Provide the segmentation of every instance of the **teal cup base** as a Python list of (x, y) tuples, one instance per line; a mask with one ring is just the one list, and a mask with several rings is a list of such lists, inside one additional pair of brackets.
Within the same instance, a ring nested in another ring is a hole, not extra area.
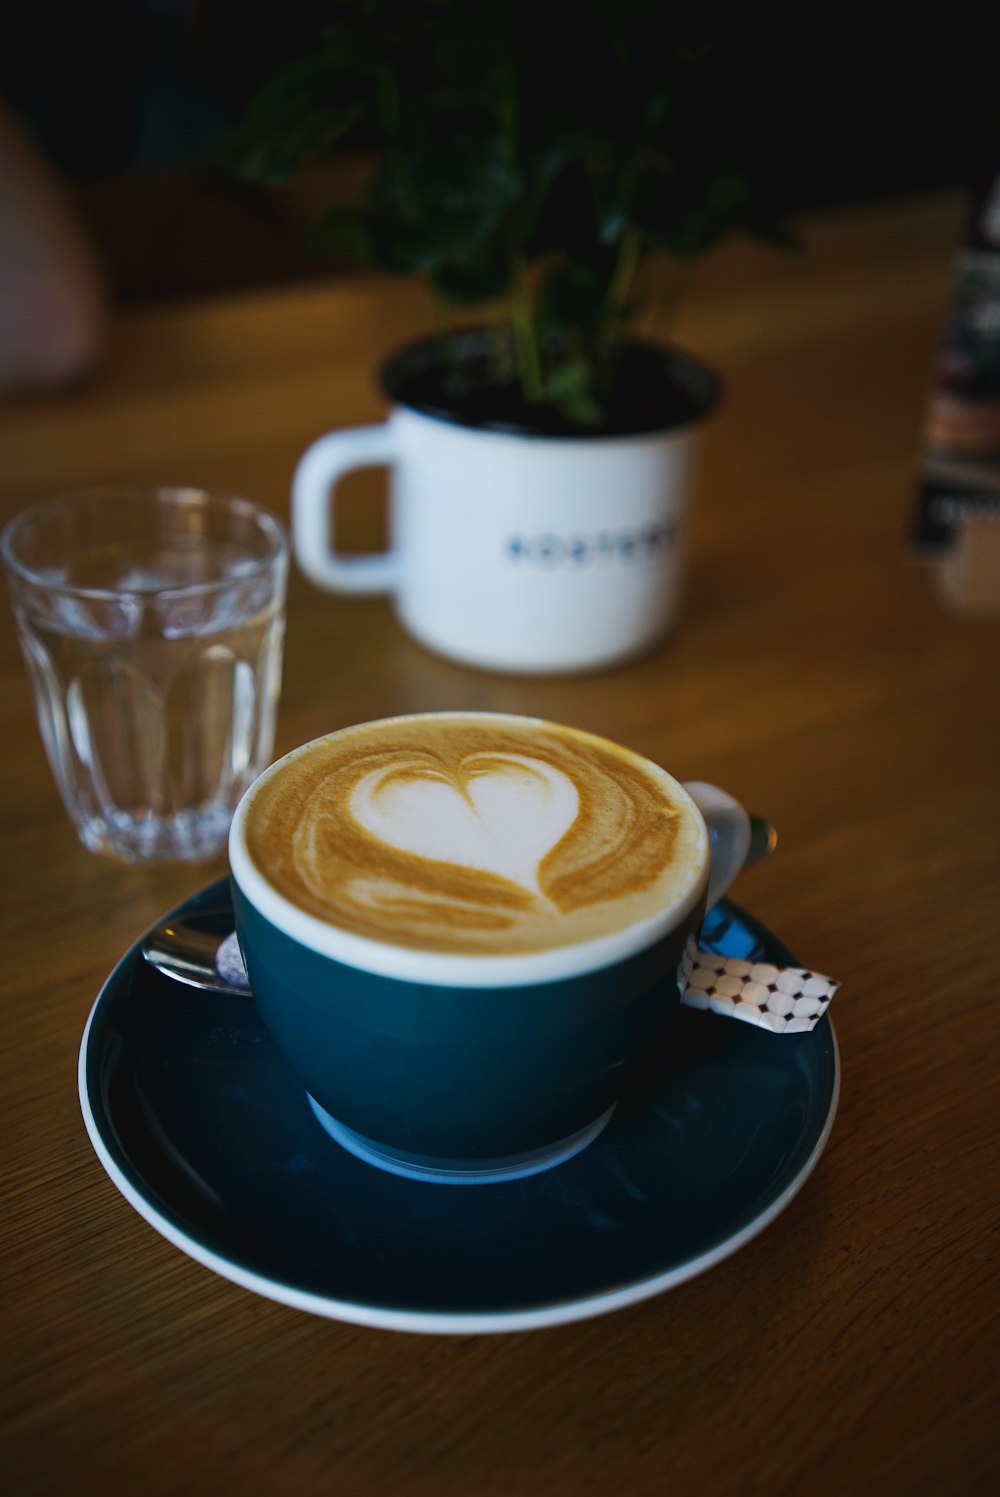
[(354, 1131), (334, 1118), (307, 1093), (307, 1099), (314, 1115), (324, 1129), (337, 1143), (363, 1161), (394, 1174), (419, 1181), (456, 1184), (485, 1184), (514, 1180), (537, 1174), (558, 1166), (582, 1151), (602, 1133), (615, 1110), (614, 1105), (592, 1122), (576, 1132), (541, 1149), (490, 1160), (444, 1160), (395, 1151)]
[(237, 927), (255, 1003), (269, 1032), (333, 1137), (370, 1163), (421, 1170), (423, 1178), (511, 1178), (553, 1166), (590, 1142), (613, 1106), (642, 1082), (651, 1066), (669, 1062), (663, 1051), (671, 1018), (679, 1003), (677, 969), (703, 911), (701, 901), (651, 944), (606, 966), (555, 979), (497, 986), (449, 986), (370, 973), (313, 949), (267, 919), (232, 882)]

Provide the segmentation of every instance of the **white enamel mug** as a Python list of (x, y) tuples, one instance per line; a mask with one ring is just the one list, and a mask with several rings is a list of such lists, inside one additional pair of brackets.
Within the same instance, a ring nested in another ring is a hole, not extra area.
[[(717, 380), (703, 365), (671, 349), (655, 355), (682, 393), (673, 423), (660, 429), (628, 430), (612, 435), (550, 435), (543, 431), (499, 430), (426, 398), (412, 372), (413, 355), (433, 345), (416, 345), (385, 367), (382, 381), (395, 402), (386, 423), (332, 432), (318, 439), (301, 458), (293, 481), (293, 544), (299, 566), (316, 585), (338, 594), (392, 594), (400, 622), (416, 640), (440, 654), (486, 669), (530, 673), (574, 672), (607, 666), (648, 650), (667, 634), (682, 602), (686, 519), (697, 424), (719, 397)], [(334, 537), (337, 483), (353, 469), (390, 466), (389, 550), (359, 557), (339, 554)]]

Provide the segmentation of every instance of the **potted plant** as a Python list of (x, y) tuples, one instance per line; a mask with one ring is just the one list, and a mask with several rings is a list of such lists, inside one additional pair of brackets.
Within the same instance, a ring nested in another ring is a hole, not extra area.
[[(332, 210), (314, 232), (318, 242), (388, 272), (423, 275), (457, 317), (448, 330), (400, 352), (381, 372), (393, 410), (387, 425), (324, 436), (302, 459), (293, 488), (293, 527), (297, 557), (313, 580), (338, 591), (394, 590), (402, 621), (423, 643), (471, 663), (526, 672), (594, 668), (643, 651), (664, 634), (677, 614), (682, 570), (684, 513), (693, 438), (719, 397), (719, 380), (700, 361), (648, 333), (663, 326), (673, 280), (664, 267), (684, 265), (733, 229), (786, 238), (764, 205), (745, 159), (753, 118), (738, 57), (681, 24), (664, 45), (661, 7), (646, 0), (553, 0), (540, 6), (520, 0), (340, 0), (315, 48), (266, 82), (229, 150), (247, 176), (272, 184), (346, 141), (359, 141), (371, 152), (372, 172), (360, 202)], [(393, 550), (382, 557), (344, 560), (331, 549), (328, 493), (346, 468), (373, 461), (393, 464)]]

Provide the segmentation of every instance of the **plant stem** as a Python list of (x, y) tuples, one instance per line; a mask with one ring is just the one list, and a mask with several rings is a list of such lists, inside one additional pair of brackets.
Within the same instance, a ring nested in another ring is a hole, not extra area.
[(625, 312), (629, 296), (642, 256), (642, 234), (634, 225), (624, 233), (621, 240), (617, 259), (605, 299), (603, 323), (609, 325)]
[(519, 374), (524, 397), (530, 402), (540, 402), (543, 395), (543, 384), (538, 344), (532, 310), (530, 289), (523, 259), (513, 248), (509, 251), (511, 314)]

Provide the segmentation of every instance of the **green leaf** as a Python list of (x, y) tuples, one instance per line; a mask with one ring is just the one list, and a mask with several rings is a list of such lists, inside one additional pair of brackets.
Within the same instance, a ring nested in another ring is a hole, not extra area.
[(594, 371), (591, 361), (580, 355), (553, 360), (544, 373), (542, 388), (544, 400), (578, 426), (591, 427), (599, 425), (604, 415), (603, 405), (594, 393)]
[(302, 163), (325, 153), (365, 116), (364, 98), (356, 77), (337, 70), (325, 53), (290, 64), (275, 74), (258, 93), (241, 125), (220, 144), (219, 161), (250, 180), (268, 184), (287, 182)]
[(389, 270), (437, 275), (457, 260), (468, 264), (494, 237), (521, 191), (521, 180), (504, 135), (486, 123), (414, 138), (405, 148), (386, 157), (370, 206), (368, 221), (378, 264)]
[(508, 292), (510, 274), (505, 240), (501, 236), (495, 235), (465, 255), (455, 255), (433, 272), (432, 279), (437, 290), (446, 300), (455, 304), (468, 306), (487, 303), (502, 297)]
[(604, 324), (605, 307), (615, 264), (611, 257), (602, 256), (591, 261), (563, 259), (554, 262), (547, 267), (543, 278), (538, 317), (543, 332), (575, 330), (584, 336), (595, 334)]
[(325, 258), (335, 256), (356, 264), (368, 264), (374, 262), (375, 252), (366, 215), (350, 207), (339, 207), (331, 211), (307, 231), (304, 247), (309, 255)]
[(286, 181), (301, 163), (330, 152), (347, 136), (372, 148), (376, 170), (356, 203), (326, 214), (311, 236), (312, 245), (400, 274), (424, 274), (447, 300), (464, 304), (509, 299), (525, 390), (587, 424), (601, 404), (609, 341), (635, 313), (642, 260), (653, 251), (691, 258), (736, 230), (789, 244), (791, 233), (760, 188), (765, 121), (775, 110), (776, 67), (765, 68), (767, 40), (751, 45), (730, 26), (698, 30), (699, 18), (670, 13), (668, 27), (658, 0), (467, 0), (340, 0), (328, 7), (329, 23), (310, 55), (274, 73), (229, 144), (229, 159), (246, 175), (267, 183)]

